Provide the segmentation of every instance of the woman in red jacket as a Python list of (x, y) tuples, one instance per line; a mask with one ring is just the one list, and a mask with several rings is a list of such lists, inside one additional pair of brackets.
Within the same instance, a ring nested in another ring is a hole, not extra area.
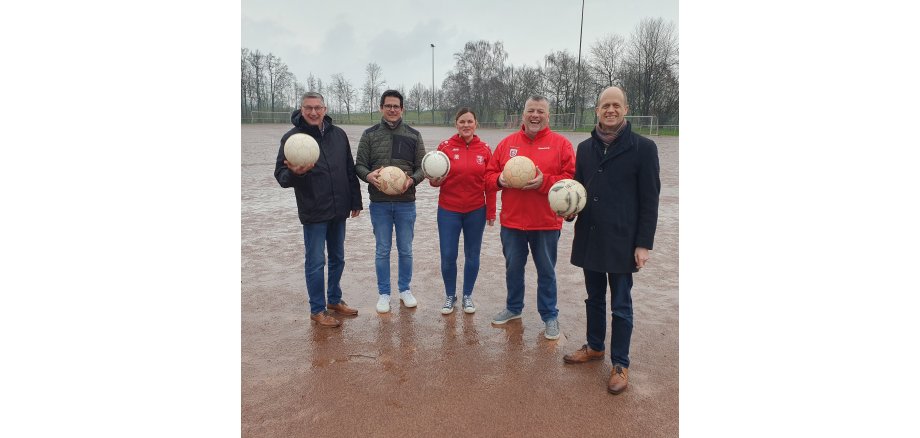
[(437, 218), (441, 260), (441, 270), (446, 292), (446, 301), (440, 312), (445, 315), (453, 312), (456, 301), (457, 260), (460, 233), (463, 232), (465, 257), (462, 306), (465, 313), (474, 313), (476, 309), (472, 299), (472, 295), (480, 264), (480, 253), (485, 225), (493, 226), (496, 216), (496, 190), (486, 190), (484, 176), (486, 167), (492, 156), (489, 146), (474, 135), (477, 125), (475, 113), (468, 108), (460, 108), (455, 117), (455, 123), (458, 133), (440, 144), (437, 149), (446, 154), (450, 161), (450, 170), (447, 176), (429, 180), (430, 186), (440, 187)]

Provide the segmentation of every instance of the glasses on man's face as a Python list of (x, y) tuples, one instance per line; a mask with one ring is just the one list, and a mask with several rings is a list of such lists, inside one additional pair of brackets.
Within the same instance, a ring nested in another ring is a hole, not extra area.
[(302, 105), (301, 108), (308, 113), (309, 113), (314, 111), (319, 112), (326, 107), (322, 106), (310, 106)]
[(402, 107), (398, 105), (387, 104), (382, 107), (388, 110), (398, 110), (402, 108)]

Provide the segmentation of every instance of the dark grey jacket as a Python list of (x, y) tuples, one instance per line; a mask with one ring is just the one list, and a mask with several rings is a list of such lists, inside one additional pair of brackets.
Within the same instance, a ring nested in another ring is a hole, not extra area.
[[(292, 113), (291, 119), (294, 126), (281, 139), (274, 175), (281, 187), (294, 187), (299, 217), (302, 224), (322, 222), (349, 217), (351, 210), (362, 210), (363, 206), (359, 183), (355, 170), (350, 144), (344, 130), (332, 124), (332, 120), (328, 115), (324, 119), (325, 130), (322, 134), (317, 127), (307, 124), (297, 109)], [(298, 176), (289, 170), (284, 163), (284, 143), (294, 133), (305, 133), (313, 137), (320, 146), (320, 154), (314, 168), (302, 176)]]
[(643, 247), (651, 250), (657, 225), (660, 184), (660, 171), (657, 147), (653, 141), (631, 131), (631, 126), (627, 121), (627, 126), (606, 152), (603, 144), (594, 130), (591, 137), (577, 145), (575, 177), (587, 190), (587, 204), (579, 214), (575, 223), (571, 259), (572, 264), (592, 271), (612, 273), (631, 273), (637, 271), (634, 256), (635, 247)]
[(380, 191), (372, 184), (368, 183), (368, 189), (369, 197), (372, 202), (415, 202), (416, 186), (425, 178), (421, 169), (421, 161), (425, 154), (425, 148), (420, 132), (406, 125), (402, 120), (395, 128), (390, 128), (382, 118), (381, 123), (366, 129), (360, 138), (355, 162), (356, 174), (362, 181), (367, 182), (367, 174), (376, 169), (387, 166), (395, 166), (407, 172), (413, 179), (415, 184), (402, 194), (398, 195), (388, 195)]

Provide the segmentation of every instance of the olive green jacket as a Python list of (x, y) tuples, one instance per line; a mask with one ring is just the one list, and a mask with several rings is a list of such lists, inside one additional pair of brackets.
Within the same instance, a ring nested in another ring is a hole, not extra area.
[[(415, 202), (416, 186), (425, 178), (421, 169), (421, 162), (426, 152), (420, 132), (410, 127), (400, 120), (396, 127), (391, 129), (382, 118), (380, 123), (365, 130), (360, 139), (355, 161), (355, 169), (358, 177), (367, 184), (369, 196), (372, 202)], [(367, 181), (367, 175), (372, 171), (386, 166), (395, 166), (403, 170), (414, 180), (414, 184), (401, 195), (387, 195), (379, 190)]]

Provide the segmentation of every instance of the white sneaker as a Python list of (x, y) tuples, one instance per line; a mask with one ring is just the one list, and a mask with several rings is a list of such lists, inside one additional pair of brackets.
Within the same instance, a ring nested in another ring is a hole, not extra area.
[(377, 313), (386, 313), (390, 311), (390, 294), (380, 294), (376, 307)]
[(417, 306), (417, 301), (412, 294), (410, 290), (407, 290), (399, 293), (400, 299), (405, 306), (411, 308)]

